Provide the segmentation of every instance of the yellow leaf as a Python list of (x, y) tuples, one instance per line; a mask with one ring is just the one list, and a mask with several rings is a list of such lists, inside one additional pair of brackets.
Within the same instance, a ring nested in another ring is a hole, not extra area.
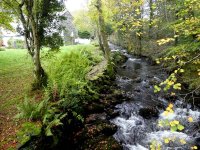
[(158, 64), (160, 64), (160, 61), (158, 60), (155, 62)]
[(174, 124), (178, 125), (179, 123), (179, 121), (175, 120), (174, 120)]
[(170, 126), (175, 126), (175, 125), (174, 121), (171, 121), (170, 124)]
[(198, 149), (197, 146), (193, 146), (193, 149)]
[(159, 121), (158, 124), (159, 127), (163, 127), (162, 121)]
[(176, 94), (172, 92), (171, 95), (171, 96), (175, 96)]
[(185, 143), (186, 145), (186, 141), (184, 139), (180, 139), (180, 143), (184, 145)]
[(171, 108), (173, 108), (173, 104), (170, 103), (168, 107)]
[(173, 59), (176, 59), (176, 56), (172, 56)]
[(192, 117), (188, 117), (188, 121), (191, 122), (193, 122), (193, 118)]
[(170, 141), (167, 137), (165, 140), (164, 138), (164, 143), (168, 144)]
[(170, 86), (174, 84), (174, 82), (172, 81), (170, 81), (169, 80), (168, 85), (170, 85)]
[(169, 112), (168, 111), (164, 111), (164, 116), (168, 116)]
[(166, 110), (169, 111), (172, 109), (169, 107), (167, 107)]

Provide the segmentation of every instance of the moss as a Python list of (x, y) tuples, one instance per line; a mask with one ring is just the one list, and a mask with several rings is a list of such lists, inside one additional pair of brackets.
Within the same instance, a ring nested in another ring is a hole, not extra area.
[(107, 68), (107, 62), (108, 61), (104, 60), (92, 68), (90, 72), (86, 75), (86, 78), (91, 81), (97, 80), (103, 76)]

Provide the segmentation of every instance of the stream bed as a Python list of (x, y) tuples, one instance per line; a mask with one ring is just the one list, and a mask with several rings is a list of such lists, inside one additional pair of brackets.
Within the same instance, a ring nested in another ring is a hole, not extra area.
[[(123, 94), (130, 100), (117, 105), (116, 104), (115, 111), (120, 113), (120, 115), (110, 121), (118, 127), (118, 131), (114, 134), (114, 138), (122, 145), (124, 150), (146, 150), (150, 149), (155, 150), (157, 149), (152, 147), (155, 146), (158, 150), (160, 146), (162, 150), (188, 150), (195, 145), (196, 146), (200, 145), (199, 119), (200, 115), (199, 108), (193, 107), (189, 104), (182, 103), (183, 98), (176, 96), (171, 99), (172, 100), (166, 98), (166, 94), (162, 93), (154, 94), (154, 85), (157, 84), (166, 79), (167, 75), (165, 71), (160, 67), (156, 65), (151, 65), (146, 58), (139, 58), (128, 54), (127, 51), (121, 48), (111, 44), (110, 45), (113, 53), (118, 52), (127, 57), (127, 61), (123, 64), (117, 65), (117, 75), (116, 82), (118, 86), (123, 92)], [(180, 124), (184, 126), (184, 129), (180, 131), (171, 131), (169, 127), (165, 126), (165, 122), (162, 126), (158, 126), (159, 121), (160, 122), (164, 120), (168, 120), (168, 122), (178, 120)], [(172, 113), (167, 116), (164, 113), (165, 109), (169, 106), (169, 101), (173, 101), (173, 109), (174, 113)], [(192, 118), (191, 122), (188, 121), (188, 118)], [(152, 145), (154, 145), (150, 148), (151, 143)]]

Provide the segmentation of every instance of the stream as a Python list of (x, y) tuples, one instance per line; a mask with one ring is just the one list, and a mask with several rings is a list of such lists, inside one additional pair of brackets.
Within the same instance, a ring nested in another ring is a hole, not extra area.
[[(162, 93), (155, 94), (153, 85), (157, 84), (166, 79), (167, 75), (164, 70), (160, 67), (156, 65), (152, 65), (148, 62), (146, 58), (139, 58), (128, 54), (127, 51), (117, 46), (110, 44), (113, 53), (118, 52), (127, 57), (127, 61), (123, 64), (117, 67), (117, 75), (116, 82), (118, 86), (123, 92), (123, 94), (130, 100), (117, 105), (116, 104), (115, 111), (120, 113), (120, 115), (110, 121), (118, 127), (118, 131), (114, 134), (114, 138), (122, 145), (124, 150), (149, 150), (152, 142), (159, 147), (160, 144), (162, 150), (189, 150), (192, 146), (196, 145), (198, 146), (200, 139), (199, 125), (199, 121), (200, 113), (196, 107), (193, 107), (189, 104), (184, 104), (181, 97), (175, 97), (173, 105), (173, 111), (175, 112), (167, 116), (163, 115), (165, 110), (169, 104), (169, 100), (166, 99), (166, 94)], [(178, 131), (171, 131), (169, 127), (163, 126), (165, 127), (158, 126), (158, 121), (166, 120), (170, 121), (177, 120), (184, 126), (184, 130)], [(189, 123), (188, 118), (192, 117), (193, 121)]]

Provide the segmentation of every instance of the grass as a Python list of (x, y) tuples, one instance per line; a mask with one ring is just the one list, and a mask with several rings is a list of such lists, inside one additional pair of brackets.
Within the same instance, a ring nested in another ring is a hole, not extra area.
[[(15, 137), (16, 130), (18, 129), (19, 125), (13, 118), (17, 112), (16, 105), (23, 101), (25, 95), (30, 91), (30, 87), (33, 80), (33, 75), (32, 71), (33, 69), (33, 65), (30, 57), (25, 49), (7, 49), (4, 51), (0, 51), (0, 104), (1, 102), (0, 108), (0, 149), (7, 149), (9, 146), (13, 147), (17, 144), (13, 141), (13, 137)], [(91, 50), (95, 48), (94, 46), (90, 45), (77, 45), (74, 46), (61, 47), (61, 52), (53, 55), (55, 56), (47, 55), (47, 49), (43, 49), (42, 56), (42, 63), (45, 70), (53, 63), (50, 62), (61, 59), (65, 54), (76, 50), (80, 51), (81, 50)], [(97, 57), (97, 61), (101, 58)], [(2, 148), (1, 147), (1, 146), (5, 146)]]
[(1, 51), (0, 54), (0, 81), (1, 85), (0, 90), (0, 101), (1, 103), (0, 110), (4, 111), (7, 107), (12, 106), (12, 104), (16, 102), (15, 101), (28, 85), (27, 83), (31, 82), (33, 77), (32, 76), (32, 65), (31, 60), (29, 56), (26, 51), (27, 50), (18, 49), (20, 50), (11, 50)]
[(0, 104), (1, 102), (0, 109), (0, 144), (0, 148), (3, 144), (4, 146), (5, 147), (1, 149), (7, 149), (9, 145), (11, 148), (14, 144), (15, 146), (15, 141), (12, 141), (13, 137), (15, 137), (15, 131), (18, 127), (18, 123), (13, 121), (13, 117), (16, 113), (16, 104), (19, 104), (23, 98), (30, 84), (33, 80), (32, 71), (32, 65), (31, 60), (26, 50), (19, 49), (17, 50), (11, 49), (3, 51), (0, 51)]

